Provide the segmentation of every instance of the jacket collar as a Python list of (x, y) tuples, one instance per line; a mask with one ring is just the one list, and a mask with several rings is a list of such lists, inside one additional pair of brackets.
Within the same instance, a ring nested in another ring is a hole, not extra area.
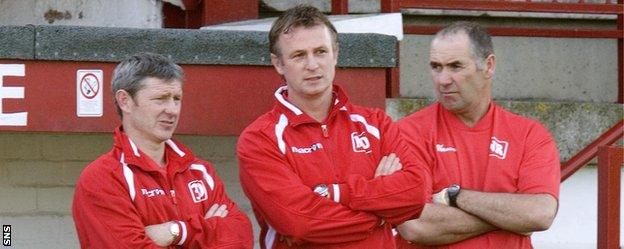
[[(124, 162), (131, 165), (135, 165), (146, 171), (157, 171), (159, 170), (153, 161), (147, 157), (125, 133), (122, 126), (118, 126), (114, 132), (114, 147), (122, 153), (124, 158)], [(165, 141), (165, 153), (167, 160), (168, 171), (174, 170), (176, 172), (184, 170), (188, 164), (195, 158), (191, 151), (182, 144), (172, 139)]]
[[(305, 113), (294, 104), (290, 102), (287, 97), (287, 86), (285, 85), (280, 87), (275, 91), (274, 96), (276, 100), (276, 105), (280, 112), (284, 113), (292, 125), (296, 125), (304, 123), (318, 123), (318, 122)], [(344, 91), (341, 87), (337, 85), (333, 85), (332, 93), (334, 103), (330, 111), (326, 120), (328, 120), (334, 116), (335, 116), (338, 111), (346, 111), (347, 109), (348, 97)]]

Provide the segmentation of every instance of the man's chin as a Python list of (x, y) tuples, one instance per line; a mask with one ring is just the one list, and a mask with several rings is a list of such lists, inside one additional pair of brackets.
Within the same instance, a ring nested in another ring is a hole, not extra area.
[(443, 101), (439, 101), (442, 106), (446, 109), (450, 111), (454, 111), (455, 110), (460, 109), (459, 103), (455, 102)]
[(163, 142), (168, 140), (172, 138), (173, 136), (173, 132), (160, 132), (160, 134), (158, 134), (158, 138), (162, 141), (163, 141)]
[(327, 92), (331, 92), (331, 85), (327, 86), (328, 85), (316, 85), (313, 87), (309, 87), (311, 88), (306, 89), (306, 94), (310, 96), (320, 96)]

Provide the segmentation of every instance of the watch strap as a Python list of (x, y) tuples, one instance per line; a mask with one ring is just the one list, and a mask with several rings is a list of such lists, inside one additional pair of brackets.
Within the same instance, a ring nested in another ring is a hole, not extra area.
[(457, 198), (461, 190), (461, 189), (460, 185), (456, 184), (452, 184), (454, 185), (449, 186), (447, 191), (449, 200), (449, 206), (454, 207), (458, 207), (457, 204)]

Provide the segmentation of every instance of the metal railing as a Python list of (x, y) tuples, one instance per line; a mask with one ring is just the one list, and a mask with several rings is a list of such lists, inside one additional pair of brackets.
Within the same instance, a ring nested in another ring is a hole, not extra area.
[(624, 162), (624, 147), (600, 146), (597, 153), (598, 161), (598, 207), (597, 248), (614, 249), (620, 248), (620, 206), (621, 202), (620, 197), (621, 167)]
[[(589, 2), (585, 0), (571, 1), (561, 1), (553, 0), (549, 2), (538, 2), (530, 0), (521, 1), (497, 0), (381, 0), (381, 13), (399, 12), (403, 9), (433, 9), (456, 10), (477, 10), (488, 11), (521, 12), (561, 13), (584, 14), (610, 14), (617, 15), (617, 27), (613, 29), (600, 29), (574, 28), (560, 29), (528, 27), (524, 28), (512, 27), (493, 27), (487, 28), (491, 35), (497, 36), (555, 37), (576, 38), (610, 38), (618, 40), (618, 103), (624, 103), (624, 58), (623, 54), (624, 48), (624, 23), (623, 19), (624, 7), (621, 0), (607, 0), (602, 3)], [(409, 34), (434, 34), (442, 27), (432, 26), (404, 25), (404, 33)], [(332, 0), (332, 14), (348, 14), (348, 0)], [(393, 89), (392, 93), (398, 93), (398, 89)], [(390, 84), (398, 85), (397, 81)], [(389, 97), (398, 97), (393, 94)]]
[(602, 249), (620, 249), (620, 193), (621, 169), (623, 162), (624, 148), (611, 146), (624, 138), (624, 120), (620, 120), (617, 124), (608, 130), (570, 159), (562, 164), (561, 169), (561, 181), (564, 181), (592, 160), (597, 157), (598, 161), (598, 187), (598, 203), (597, 238), (598, 244), (597, 248)]

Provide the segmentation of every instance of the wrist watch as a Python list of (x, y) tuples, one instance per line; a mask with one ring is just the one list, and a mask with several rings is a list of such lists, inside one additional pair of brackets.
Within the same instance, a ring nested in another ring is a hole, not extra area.
[(174, 239), (173, 238), (174, 242), (180, 235), (180, 228), (178, 223), (176, 222), (171, 222), (170, 226), (169, 227), (169, 231), (171, 235), (172, 235)]
[(317, 185), (313, 190), (313, 192), (322, 197), (330, 198), (329, 197), (330, 195), (328, 186), (325, 184), (319, 184), (321, 185)]
[(457, 184), (453, 184), (448, 187), (447, 192), (449, 200), (449, 206), (453, 207), (457, 207), (457, 198), (461, 190), (461, 186)]

